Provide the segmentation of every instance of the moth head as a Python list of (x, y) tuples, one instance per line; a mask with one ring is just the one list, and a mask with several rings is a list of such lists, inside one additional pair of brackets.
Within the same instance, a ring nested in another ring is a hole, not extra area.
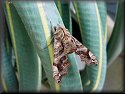
[(62, 26), (58, 25), (56, 26), (54, 26), (53, 29), (53, 33), (55, 37), (56, 38), (60, 38), (61, 40), (64, 36), (64, 31), (62, 30), (64, 30)]

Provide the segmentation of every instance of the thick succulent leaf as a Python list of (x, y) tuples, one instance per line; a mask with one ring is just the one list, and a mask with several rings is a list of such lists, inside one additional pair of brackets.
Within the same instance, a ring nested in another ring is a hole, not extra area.
[(63, 21), (65, 26), (69, 31), (72, 35), (72, 22), (70, 8), (70, 1), (66, 1), (56, 0), (56, 4), (59, 11), (61, 17)]
[(114, 21), (112, 20), (111, 16), (107, 15), (107, 44), (111, 36), (113, 29), (114, 25)]
[(1, 72), (2, 70), (2, 80), (3, 88), (5, 92), (11, 92), (15, 91), (13, 92), (18, 91), (18, 81), (17, 80), (15, 71), (12, 65), (12, 64), (11, 60), (12, 62), (11, 58), (12, 60), (12, 54), (11, 53), (12, 49), (9, 54), (10, 54), (8, 57), (7, 52), (4, 46), (2, 48), (2, 67), (1, 65), (2, 69)]
[[(31, 1), (16, 1), (14, 2), (13, 2), (16, 9), (19, 15), (20, 16), (23, 23), (28, 33), (28, 34), (30, 37), (34, 46), (37, 51), (42, 63), (44, 69), (46, 73), (46, 75), (49, 81), (50, 85), (50, 87), (54, 89), (55, 88), (54, 79), (51, 78), (53, 78), (52, 75), (51, 60), (50, 56), (49, 55), (49, 49), (47, 47), (47, 43), (45, 34), (43, 28), (40, 15), (37, 2)], [(49, 47), (52, 46), (51, 44)], [(49, 33), (48, 37), (50, 35)]]
[(119, 0), (118, 6), (117, 13), (115, 21), (115, 24), (113, 29), (112, 34), (108, 43), (107, 48), (107, 53), (108, 61), (108, 65), (109, 67), (112, 63), (117, 57), (121, 52), (123, 50), (124, 42), (124, 35), (123, 26), (124, 28), (123, 23), (123, 16), (124, 18), (123, 14), (124, 16), (123, 12), (124, 8), (123, 10), (123, 2), (120, 2)]
[(19, 79), (18, 78), (19, 82), (19, 91), (36, 91), (40, 90), (40, 85), (39, 85), (41, 82), (41, 73), (40, 64), (38, 62), (37, 54), (33, 46), (29, 36), (28, 35), (24, 26), (14, 6), (13, 7), (13, 3), (8, 3), (8, 1), (7, 1), (3, 3), (4, 5), (6, 17), (8, 23), (9, 29), (11, 35), (12, 43), (13, 45), (16, 58), (17, 68), (18, 72), (17, 74), (19, 75), (17, 75)]
[(12, 65), (12, 47), (10, 37), (9, 35), (7, 26), (4, 13), (2, 5), (2, 1), (0, 1), (0, 16), (1, 14), (0, 19), (0, 51), (1, 49), (0, 54), (1, 54), (0, 57), (0, 61), (1, 65), (0, 63), (1, 71), (0, 70), (1, 74), (0, 82), (3, 82), (2, 83), (2, 84), (0, 83), (1, 86), (3, 87), (0, 87), (1, 88), (0, 92), (5, 91), (3, 92), (13, 91), (17, 91), (18, 89), (18, 83), (16, 77), (15, 71)]
[(80, 28), (83, 44), (92, 51), (97, 58), (97, 59), (99, 63), (97, 66), (93, 65), (87, 66), (86, 67), (84, 71), (85, 72), (81, 72), (81, 77), (83, 85), (83, 89), (86, 91), (100, 91), (103, 87), (105, 79), (106, 71), (106, 62), (107, 64), (106, 57), (106, 46), (104, 40), (103, 30), (101, 24), (101, 20), (98, 7), (96, 1), (75, 1), (73, 2), (76, 13), (78, 20)]
[(102, 34), (104, 35), (105, 41), (106, 43), (107, 37), (107, 12), (106, 1), (99, 1), (97, 0), (97, 4), (99, 11), (101, 22), (102, 27), (103, 31), (102, 29)]
[(48, 87), (48, 89), (50, 89), (50, 85), (49, 85), (47, 77), (44, 69), (41, 63), (42, 69), (42, 85), (46, 87)]
[[(4, 12), (2, 6), (2, 1), (0, 0), (0, 44), (2, 44), (3, 40), (3, 35), (4, 33), (3, 34), (5, 22), (5, 17)], [(0, 45), (0, 67), (1, 68), (2, 57), (2, 53), (1, 55), (2, 51), (2, 45)], [(3, 90), (2, 83), (1, 76), (0, 79), (0, 94)], [(0, 73), (1, 73), (1, 69), (0, 69)]]
[[(52, 38), (51, 34), (52, 35), (51, 31), (52, 27), (57, 25), (58, 24), (64, 25), (63, 24), (63, 23), (58, 11), (58, 10), (54, 2), (54, 1), (47, 2), (43, 1), (15, 1), (14, 4), (22, 20), (29, 35), (37, 51), (40, 58), (47, 77), (52, 91), (56, 89), (56, 91), (63, 90), (72, 90), (72, 88), (77, 87), (78, 90), (82, 90), (82, 87), (80, 75), (77, 66), (74, 64), (76, 63), (73, 59), (75, 58), (73, 54), (69, 57), (69, 61), (70, 60), (72, 65), (69, 70), (72, 73), (70, 73), (62, 79), (62, 83), (60, 84), (56, 84), (53, 78), (52, 72), (53, 54), (53, 46), (51, 42)], [(73, 73), (72, 71), (73, 69)], [(73, 82), (75, 83), (72, 83)]]
[[(18, 91), (18, 83), (15, 70), (12, 64), (12, 46), (10, 41), (9, 32), (8, 34), (7, 29), (5, 29), (7, 31), (4, 31), (5, 36), (4, 37), (4, 41), (2, 43), (2, 60), (1, 64), (2, 62), (1, 66), (2, 64), (1, 68), (2, 70), (1, 69), (2, 72), (2, 76), (1, 74), (2, 78), (3, 88), (5, 92), (10, 92), (15, 91), (13, 92)], [(6, 25), (4, 26), (7, 28)]]

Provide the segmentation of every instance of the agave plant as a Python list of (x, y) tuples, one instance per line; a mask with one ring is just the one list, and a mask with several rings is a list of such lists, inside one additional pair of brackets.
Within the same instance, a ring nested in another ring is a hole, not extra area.
[[(2, 50), (1, 54), (2, 60), (2, 81), (3, 91), (6, 92), (16, 91), (17, 92), (38, 92), (42, 91), (43, 86), (47, 87), (49, 91), (61, 92), (68, 91), (93, 92), (102, 90), (105, 81), (107, 65), (107, 61), (114, 62), (109, 60), (112, 58), (110, 57), (116, 58), (121, 51), (120, 49), (116, 54), (115, 57), (111, 54), (111, 47), (117, 43), (114, 43), (116, 36), (120, 34), (120, 30), (119, 25), (121, 25), (122, 14), (121, 10), (122, 6), (122, 2), (118, 2), (118, 9), (115, 24), (112, 35), (109, 41), (107, 43), (107, 36), (108, 32), (107, 27), (107, 9), (105, 1), (75, 1), (75, 0), (68, 2), (61, 2), (61, 0), (55, 1), (23, 1), (11, 0), (13, 1), (7, 0), (5, 1), (3, 0), (1, 5), (2, 5), (1, 9), (2, 15), (4, 19), (0, 19), (4, 21), (4, 28), (1, 29), (4, 36), (1, 44)], [(79, 64), (82, 63), (75, 53), (69, 54), (68, 57), (68, 61), (72, 63), (68, 70), (70, 72), (65, 76), (64, 76), (60, 84), (58, 84), (54, 81), (52, 67), (54, 56), (53, 58), (54, 53), (53, 48), (54, 50), (52, 39), (53, 35), (52, 32), (51, 27), (55, 26), (59, 24), (66, 27), (69, 31), (74, 37), (79, 37), (73, 35), (79, 33), (80, 35), (78, 40), (91, 50), (97, 58), (99, 63), (97, 66), (91, 65), (86, 67), (79, 71)], [(72, 19), (75, 19), (80, 30), (73, 29), (72, 24)], [(75, 13), (72, 13), (71, 4), (74, 8)], [(106, 56), (109, 52), (108, 57)], [(115, 49), (118, 47), (114, 48)], [(108, 43), (108, 47), (107, 44)]]

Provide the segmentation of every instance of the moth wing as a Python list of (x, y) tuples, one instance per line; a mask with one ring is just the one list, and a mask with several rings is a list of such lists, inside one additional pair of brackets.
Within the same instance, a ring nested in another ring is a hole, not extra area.
[(86, 61), (84, 62), (88, 65), (93, 64), (98, 64), (98, 62), (95, 55), (86, 47), (83, 45), (82, 46), (82, 42), (81, 44), (77, 39), (73, 37), (74, 40), (77, 47), (76, 51), (75, 52), (76, 54), (80, 56), (81, 60), (82, 61)]
[(61, 46), (62, 46), (60, 41), (55, 39), (54, 37), (54, 59), (52, 69), (53, 67), (53, 76), (57, 83), (60, 82), (60, 78), (59, 80), (60, 76), (59, 78), (60, 74), (59, 76), (59, 70), (58, 66), (60, 62), (59, 63), (60, 59), (59, 52), (61, 48)]
[(70, 54), (74, 52), (75, 52), (76, 48), (77, 48), (75, 44), (73, 38), (72, 40), (72, 35), (69, 33), (67, 29), (62, 30), (65, 32), (65, 35), (63, 39), (64, 51), (66, 54)]
[(53, 76), (57, 83), (59, 83), (60, 82), (62, 77), (67, 74), (67, 70), (66, 72), (67, 69), (70, 65), (68, 61), (67, 62), (68, 58), (66, 54), (65, 54), (62, 42), (58, 40), (54, 39), (54, 55), (53, 70)]

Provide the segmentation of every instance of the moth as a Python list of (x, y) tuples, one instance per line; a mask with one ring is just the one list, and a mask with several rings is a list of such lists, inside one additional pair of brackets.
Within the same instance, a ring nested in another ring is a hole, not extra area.
[(56, 82), (59, 83), (60, 83), (63, 76), (67, 74), (68, 74), (68, 68), (71, 64), (68, 62), (68, 58), (67, 55), (72, 53), (74, 52), (78, 55), (80, 56), (82, 62), (83, 60), (87, 65), (94, 64), (98, 64), (98, 62), (95, 55), (87, 48), (74, 37), (69, 33), (68, 28), (67, 30), (64, 26), (60, 26), (58, 23), (57, 26), (56, 26), (52, 29), (54, 38), (54, 59), (52, 67), (53, 69), (53, 76)]

